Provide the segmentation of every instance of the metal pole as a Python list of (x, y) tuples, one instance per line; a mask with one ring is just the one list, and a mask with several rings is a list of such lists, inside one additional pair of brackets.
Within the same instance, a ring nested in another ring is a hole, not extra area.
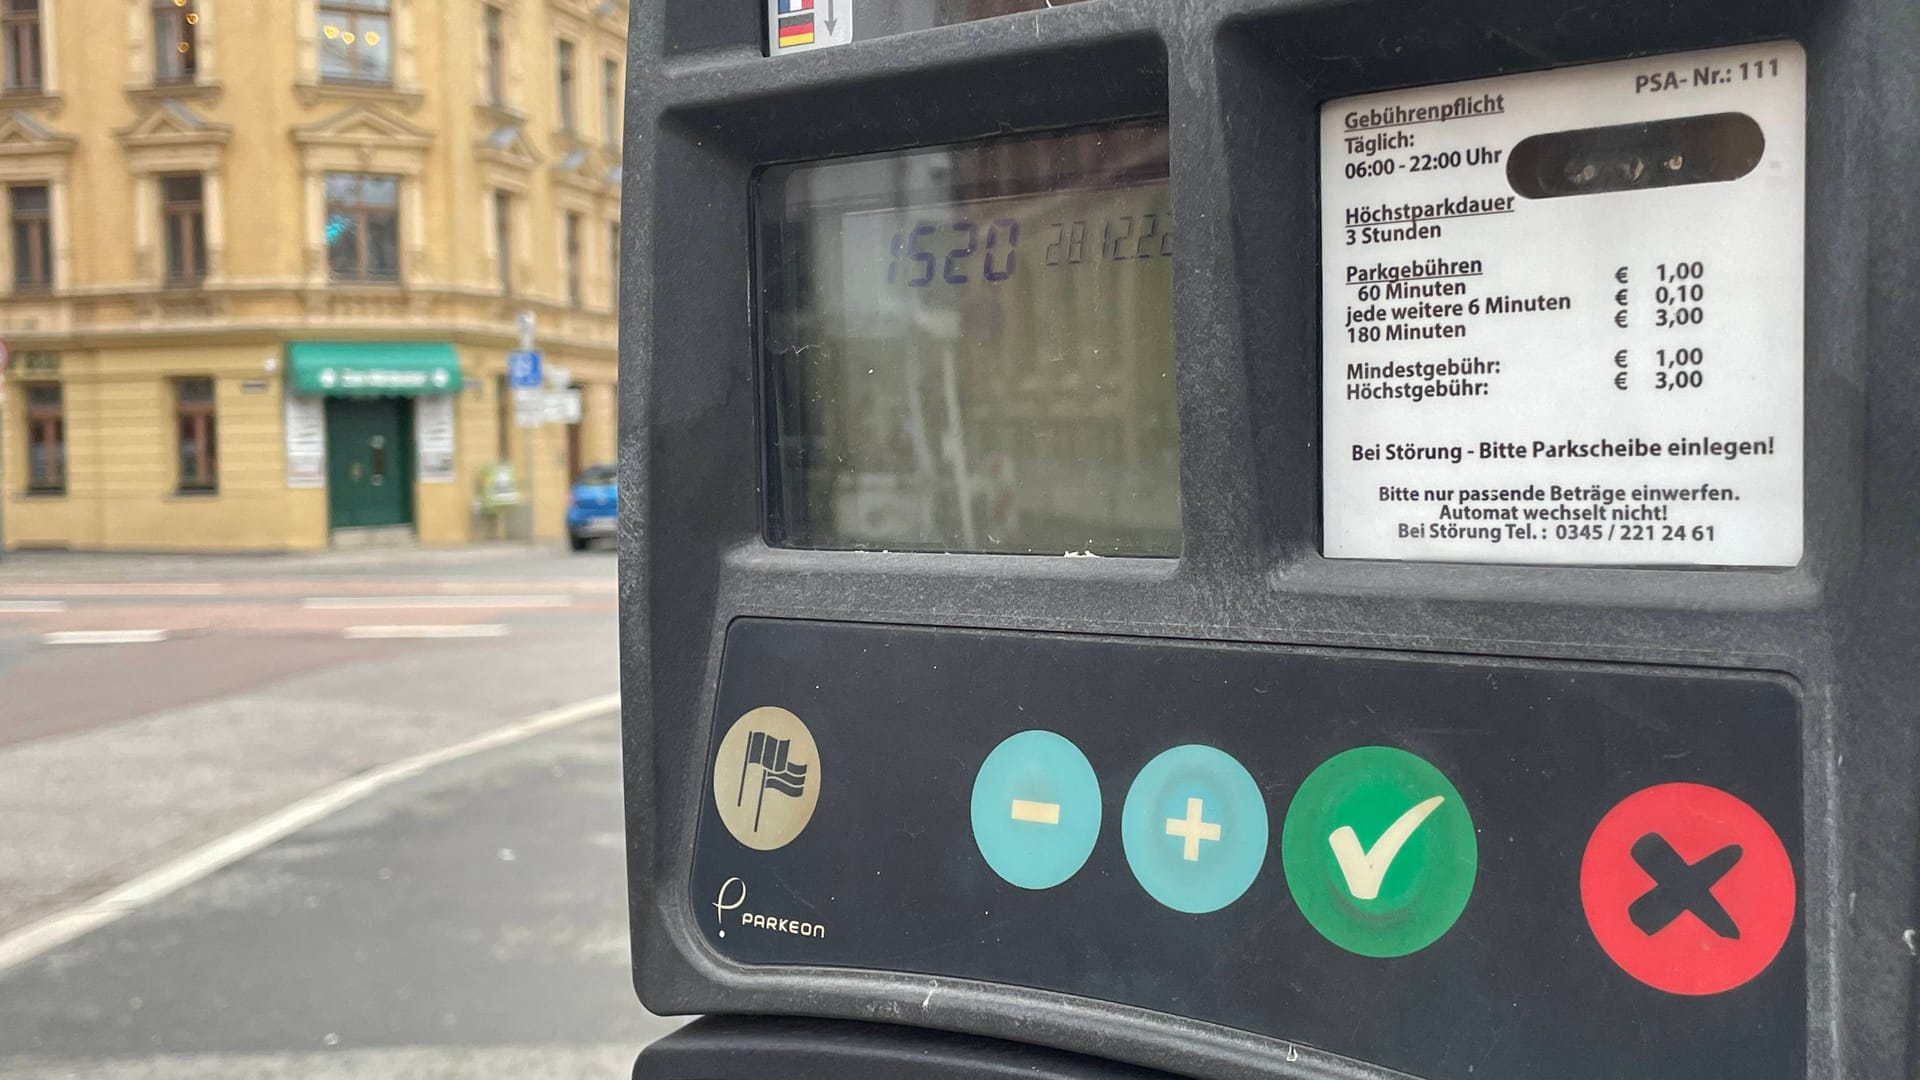
[(533, 445), (536, 429), (530, 426), (522, 425), (526, 476), (526, 503), (527, 539), (531, 545), (536, 539), (536, 525), (533, 475), (535, 460)]
[[(0, 360), (0, 560), (5, 560), (7, 550), (5, 526), (6, 505), (9, 493), (4, 481), (5, 473), (5, 459), (4, 444), (10, 434), (4, 421), (6, 396), (5, 367), (4, 360)], [(25, 463), (30, 467), (30, 459)]]
[[(6, 504), (10, 493), (5, 484), (5, 462), (4, 444), (10, 435), (4, 420), (6, 395), (6, 377), (11, 357), (10, 349), (4, 341), (0, 341), (0, 561), (5, 559), (7, 550), (5, 526)], [(31, 462), (30, 457), (23, 460), (23, 465), (30, 470)]]
[[(535, 463), (534, 442), (537, 428), (522, 421), (525, 397), (528, 391), (515, 389), (515, 422), (522, 430), (523, 454), (525, 469), (524, 491), (526, 508), (525, 518), (527, 525), (526, 538), (530, 545), (536, 541), (536, 524), (534, 467)], [(535, 317), (531, 310), (521, 311), (518, 319), (519, 347), (522, 352), (533, 352), (535, 339)]]

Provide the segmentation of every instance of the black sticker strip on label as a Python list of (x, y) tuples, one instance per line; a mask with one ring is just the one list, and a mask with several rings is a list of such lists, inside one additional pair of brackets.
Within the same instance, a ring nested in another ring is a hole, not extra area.
[(1534, 564), (1788, 567), (1800, 560), (1803, 536), (1805, 52), (1793, 42), (1772, 42), (1346, 98), (1322, 110), (1324, 545), (1328, 557)]
[(1597, 665), (1550, 665), (1064, 635), (740, 619), (728, 630), (687, 904), (703, 941), (738, 963), (821, 965), (1039, 987), (1232, 1026), (1438, 1080), (1805, 1079), (1806, 1013), (1799, 701), (1786, 679), (1761, 675), (1657, 673)]

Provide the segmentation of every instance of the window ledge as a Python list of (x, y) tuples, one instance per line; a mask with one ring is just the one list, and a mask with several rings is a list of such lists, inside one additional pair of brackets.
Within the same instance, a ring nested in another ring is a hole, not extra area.
[(297, 81), (293, 88), (297, 99), (304, 105), (310, 106), (323, 101), (345, 101), (391, 105), (410, 112), (415, 110), (424, 102), (425, 94), (420, 88), (364, 83), (321, 81)]
[(0, 108), (18, 110), (22, 109), (43, 111), (50, 115), (58, 115), (64, 107), (65, 98), (63, 94), (42, 89), (0, 90)]
[(173, 492), (169, 497), (169, 501), (181, 500), (186, 501), (203, 501), (216, 498), (220, 495), (219, 490), (189, 490), (181, 489)]
[(330, 277), (326, 279), (325, 287), (334, 292), (350, 295), (356, 293), (376, 295), (389, 295), (406, 290), (407, 282), (399, 279), (388, 279), (338, 278)]
[(54, 491), (49, 490), (27, 490), (20, 493), (19, 497), (26, 500), (41, 502), (52, 502), (65, 500), (69, 493), (65, 490)]
[(607, 31), (624, 36), (628, 31), (628, 8), (626, 4), (602, 0), (594, 8), (595, 14), (602, 28)]
[(476, 112), (493, 127), (506, 126), (522, 126), (530, 119), (527, 113), (510, 105), (483, 101), (476, 104)]
[(125, 88), (126, 97), (138, 104), (149, 104), (163, 100), (187, 101), (210, 104), (218, 101), (224, 89), (219, 82), (182, 80), (176, 82), (162, 81), (128, 84)]

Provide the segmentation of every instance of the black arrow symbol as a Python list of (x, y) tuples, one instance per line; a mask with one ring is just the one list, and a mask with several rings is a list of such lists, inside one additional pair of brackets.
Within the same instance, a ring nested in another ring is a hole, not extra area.
[(829, 35), (832, 35), (835, 31), (837, 20), (835, 13), (834, 0), (827, 0), (826, 7), (826, 16), (824, 24)]

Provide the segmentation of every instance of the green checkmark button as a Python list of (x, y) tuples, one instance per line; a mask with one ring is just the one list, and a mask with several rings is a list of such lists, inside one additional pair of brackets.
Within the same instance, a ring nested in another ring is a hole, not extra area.
[(1477, 873), (1477, 841), (1470, 813), (1456, 788), (1438, 769), (1417, 755), (1391, 747), (1373, 746), (1348, 750), (1322, 763), (1307, 777), (1289, 806), (1282, 830), (1281, 853), (1287, 884), (1301, 912), (1321, 934), (1344, 950), (1371, 957), (1401, 957), (1431, 945), (1455, 923), (1468, 903)]

